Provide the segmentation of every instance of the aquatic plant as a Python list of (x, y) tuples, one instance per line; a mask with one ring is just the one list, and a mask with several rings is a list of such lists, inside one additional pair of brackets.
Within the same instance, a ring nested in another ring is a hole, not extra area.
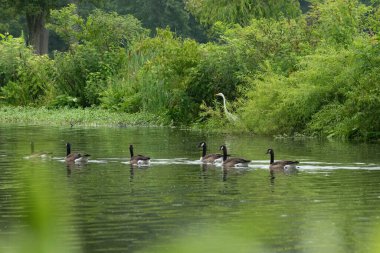
[(20, 107), (2, 106), (0, 109), (0, 123), (4, 124), (47, 125), (64, 125), (69, 126), (73, 125), (90, 126), (116, 126), (120, 127), (127, 126), (159, 126), (164, 124), (163, 119), (155, 115), (147, 113), (141, 113), (131, 114), (120, 112), (111, 112), (107, 110), (91, 108), (85, 109), (78, 108), (76, 109), (71, 108), (49, 109), (45, 107), (40, 108), (30, 107)]

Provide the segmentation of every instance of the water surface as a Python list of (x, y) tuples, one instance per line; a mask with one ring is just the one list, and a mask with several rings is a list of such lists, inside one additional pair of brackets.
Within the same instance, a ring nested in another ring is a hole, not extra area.
[[(278, 140), (247, 135), (220, 135), (168, 128), (93, 128), (0, 126), (0, 246), (5, 252), (24, 247), (40, 252), (36, 242), (46, 240), (54, 242), (48, 246), (56, 252), (146, 252), (380, 252), (380, 144), (354, 143), (314, 140)], [(248, 168), (224, 170), (221, 166), (204, 166), (198, 162), (201, 152), (196, 146), (201, 141), (206, 141), (210, 152), (218, 152), (220, 144), (226, 144), (231, 154), (252, 160)], [(277, 173), (273, 179), (269, 175), (268, 168), (269, 158), (265, 153), (269, 146), (275, 150), (276, 159), (299, 160), (300, 164), (297, 172), (290, 174)], [(73, 150), (82, 150), (92, 155), (88, 164), (68, 166), (64, 161), (66, 142), (71, 142)], [(152, 159), (150, 167), (132, 167), (128, 164), (129, 144), (134, 144), (136, 153), (148, 154)], [(49, 151), (51, 155), (49, 159), (29, 158), (31, 140), (35, 146), (35, 151)]]

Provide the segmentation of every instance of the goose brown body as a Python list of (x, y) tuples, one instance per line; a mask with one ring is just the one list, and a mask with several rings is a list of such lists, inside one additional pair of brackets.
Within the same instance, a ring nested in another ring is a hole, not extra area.
[(130, 148), (130, 154), (131, 158), (130, 159), (130, 163), (133, 165), (148, 165), (150, 161), (150, 157), (149, 157), (142, 155), (134, 155), (134, 150), (133, 145), (130, 145), (129, 150)]
[(207, 150), (207, 146), (205, 142), (201, 142), (198, 146), (198, 147), (202, 147), (202, 156), (200, 160), (204, 163), (214, 163), (218, 161), (222, 161), (223, 154), (208, 154), (206, 155)]
[(297, 161), (281, 160), (274, 162), (274, 150), (272, 149), (268, 149), (266, 153), (270, 155), (270, 165), (269, 167), (271, 171), (282, 171), (286, 168), (291, 169), (293, 168), (294, 169), (299, 162)]
[(66, 154), (65, 161), (70, 163), (71, 162), (87, 162), (90, 155), (86, 153), (79, 153), (77, 152), (71, 153), (71, 145), (70, 143), (66, 143)]
[(222, 145), (219, 149), (223, 151), (223, 166), (228, 167), (235, 167), (237, 166), (242, 167), (246, 167), (250, 161), (251, 160), (243, 159), (245, 158), (232, 157), (227, 159), (228, 154), (227, 153), (227, 149), (225, 145)]

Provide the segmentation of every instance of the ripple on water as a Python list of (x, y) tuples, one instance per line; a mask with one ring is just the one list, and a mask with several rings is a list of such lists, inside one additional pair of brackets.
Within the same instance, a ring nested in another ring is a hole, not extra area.
[[(59, 215), (67, 217), (72, 237), (71, 245), (82, 245), (84, 252), (107, 251), (130, 252), (145, 248), (149, 245), (162, 245), (163, 252), (168, 252), (168, 243), (178, 245), (189, 242), (188, 248), (192, 250), (194, 241), (204, 246), (214, 243), (219, 253), (229, 245), (237, 245), (228, 253), (247, 244), (252, 252), (256, 249), (252, 241), (259, 242), (262, 248), (256, 252), (345, 252), (349, 249), (367, 253), (371, 231), (376, 230), (375, 225), (380, 223), (378, 214), (380, 199), (379, 181), (380, 160), (374, 155), (379, 147), (368, 145), (364, 151), (351, 143), (312, 144), (308, 142), (274, 143), (281, 157), (299, 157), (299, 173), (290, 176), (282, 172), (271, 178), (268, 172), (269, 163), (266, 155), (261, 152), (273, 140), (257, 138), (255, 145), (238, 136), (205, 136), (201, 133), (159, 129), (82, 129), (40, 128), (22, 128), (22, 134), (11, 128), (0, 131), (1, 135), (12, 136), (7, 147), (0, 146), (0, 168), (2, 173), (0, 177), (0, 236), (13, 232), (10, 228), (25, 228), (28, 212), (26, 178), (34, 175), (43, 182), (52, 182), (43, 190), (63, 192), (47, 202), (58, 206), (67, 206), (70, 211)], [(212, 148), (217, 143), (228, 143), (232, 150), (247, 158), (254, 157), (248, 168), (223, 170), (220, 165), (203, 165), (199, 159), (199, 152), (194, 148), (200, 139), (206, 139)], [(68, 171), (63, 156), (55, 156), (51, 160), (43, 161), (22, 158), (29, 152), (29, 143), (24, 142), (31, 136), (45, 140), (38, 145), (57, 154), (64, 154), (64, 140), (69, 139), (80, 149), (87, 150), (93, 155), (87, 164)], [(128, 150), (120, 150), (120, 146), (127, 147), (131, 143), (138, 143), (139, 149), (153, 156), (150, 167), (133, 168), (129, 166)], [(105, 145), (98, 145), (100, 141)]]
[[(371, 163), (354, 163), (350, 164), (338, 163), (326, 162), (312, 161), (308, 160), (306, 161), (300, 160), (299, 166), (297, 166), (297, 170), (303, 171), (322, 170), (338, 170), (342, 169), (349, 170), (380, 170), (379, 164)], [(193, 160), (186, 158), (176, 158), (166, 159), (163, 158), (159, 159), (150, 159), (150, 166), (159, 165), (203, 165), (202, 161), (198, 160)], [(113, 158), (109, 158), (89, 159), (87, 163), (96, 163), (100, 164), (109, 163), (117, 163), (130, 164), (129, 159), (124, 157), (120, 158), (115, 157)], [(253, 160), (248, 164), (248, 168), (255, 169), (268, 169), (269, 165), (267, 160)], [(52, 157), (51, 159), (56, 161), (65, 162), (64, 157)], [(210, 166), (220, 167), (223, 165), (220, 163), (216, 163)], [(148, 165), (142, 165), (142, 167), (146, 167)]]

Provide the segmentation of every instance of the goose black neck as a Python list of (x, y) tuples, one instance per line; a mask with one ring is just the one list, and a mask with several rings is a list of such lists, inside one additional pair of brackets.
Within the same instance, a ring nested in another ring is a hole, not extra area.
[(70, 155), (71, 151), (71, 145), (72, 144), (68, 143), (66, 145), (66, 156)]
[(202, 157), (206, 156), (206, 152), (207, 148), (206, 149), (206, 145), (205, 143), (202, 147)]
[(270, 164), (273, 164), (274, 162), (274, 152), (272, 152), (274, 151), (270, 152)]
[(227, 158), (227, 149), (224, 145), (223, 152), (223, 160), (224, 162)]
[(133, 157), (134, 155), (133, 151), (133, 147), (131, 144), (129, 148), (130, 150), (130, 156)]

